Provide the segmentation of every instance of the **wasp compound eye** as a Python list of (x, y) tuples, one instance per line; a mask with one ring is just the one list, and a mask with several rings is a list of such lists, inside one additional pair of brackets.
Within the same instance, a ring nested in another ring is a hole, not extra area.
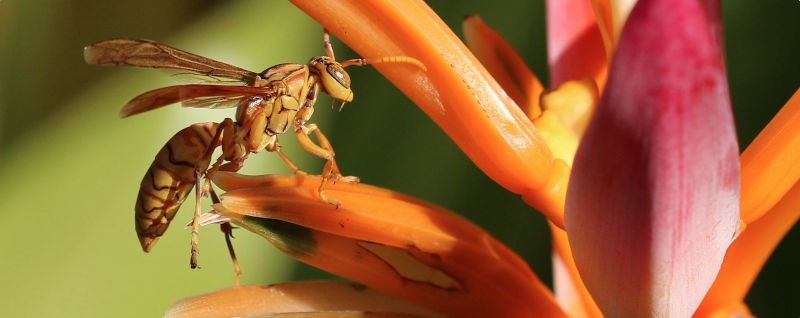
[(334, 79), (342, 86), (345, 88), (350, 88), (351, 82), (349, 76), (340, 65), (336, 64), (328, 64), (326, 68), (328, 74)]

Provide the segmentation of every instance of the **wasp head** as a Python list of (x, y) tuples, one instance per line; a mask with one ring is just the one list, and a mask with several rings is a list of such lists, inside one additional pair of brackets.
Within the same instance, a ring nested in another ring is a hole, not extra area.
[(318, 76), (322, 88), (324, 92), (333, 98), (345, 102), (351, 102), (353, 99), (353, 93), (351, 87), (351, 81), (348, 74), (340, 63), (327, 56), (319, 56), (311, 59), (309, 63), (310, 70)]

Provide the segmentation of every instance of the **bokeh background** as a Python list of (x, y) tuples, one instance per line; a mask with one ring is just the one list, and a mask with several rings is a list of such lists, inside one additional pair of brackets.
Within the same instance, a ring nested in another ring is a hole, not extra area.
[[(309, 57), (322, 54), (321, 27), (287, 2), (255, 0), (96, 1), (0, 0), (0, 307), (5, 317), (158, 317), (172, 303), (184, 297), (231, 286), (234, 278), (222, 237), (215, 227), (201, 230), (201, 270), (188, 269), (189, 233), (180, 226), (191, 219), (191, 200), (178, 215), (173, 226), (150, 255), (141, 252), (133, 230), (133, 206), (139, 182), (155, 154), (174, 133), (194, 122), (219, 121), (233, 110), (204, 110), (169, 107), (123, 120), (116, 113), (126, 101), (143, 91), (176, 83), (166, 73), (152, 70), (84, 66), (81, 53), (84, 45), (103, 39), (117, 37), (147, 38), (256, 71), (281, 62), (306, 62)], [(360, 176), (363, 181), (423, 198), (464, 214), (519, 252), (546, 283), (551, 280), (548, 231), (543, 218), (483, 175), (428, 118), (375, 71), (366, 67), (350, 69), (356, 98), (340, 112), (332, 109), (330, 99), (320, 98), (314, 120), (332, 140), (344, 173)], [(742, 146), (747, 145), (800, 85), (800, 2), (787, 0), (724, 1), (725, 36), (732, 98)], [(508, 39), (546, 83), (547, 79), (543, 1), (428, 1), (458, 35), (463, 15), (476, 13)], [(759, 316), (799, 316), (800, 308), (800, 233), (796, 227), (777, 249), (747, 299), (753, 310)], [(326, 274), (304, 266), (284, 256), (255, 235), (239, 231), (235, 242), (243, 268), (245, 284), (264, 284), (304, 278), (327, 278)], [(249, 161), (244, 173), (287, 173), (275, 154), (264, 153)], [(301, 152), (290, 135), (282, 139), (287, 153), (308, 171), (318, 171), (324, 162)], [(336, 39), (333, 45), (340, 59), (357, 56)]]

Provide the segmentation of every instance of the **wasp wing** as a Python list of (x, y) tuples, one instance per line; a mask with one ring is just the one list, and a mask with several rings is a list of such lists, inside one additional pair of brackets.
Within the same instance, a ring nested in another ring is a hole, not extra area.
[(182, 101), (181, 104), (183, 107), (219, 109), (237, 107), (241, 105), (243, 100), (250, 100), (263, 99), (263, 95), (256, 96), (254, 95), (243, 95), (239, 96), (209, 96), (199, 97)]
[(154, 41), (139, 39), (109, 39), (92, 44), (84, 48), (84, 60), (88, 64), (119, 66), (118, 65), (181, 70), (189, 71), (214, 78), (219, 77), (232, 79), (252, 85), (259, 77), (257, 73), (224, 63), (183, 51)]
[(265, 98), (273, 93), (271, 89), (263, 87), (208, 85), (195, 84), (193, 85), (181, 85), (165, 87), (153, 90), (140, 94), (127, 103), (120, 111), (120, 116), (124, 118), (129, 116), (147, 111), (178, 102), (184, 102), (185, 107), (219, 108), (234, 107), (239, 105), (241, 101), (254, 98)]

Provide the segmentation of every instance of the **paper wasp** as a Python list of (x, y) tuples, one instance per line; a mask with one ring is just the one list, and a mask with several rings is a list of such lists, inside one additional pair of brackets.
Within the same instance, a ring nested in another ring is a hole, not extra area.
[[(203, 84), (178, 85), (151, 90), (133, 98), (119, 111), (122, 118), (180, 102), (186, 107), (220, 108), (237, 107), (235, 121), (229, 117), (218, 123), (198, 123), (182, 130), (170, 139), (159, 152), (142, 180), (135, 208), (135, 227), (143, 250), (148, 253), (165, 230), (194, 186), (196, 193), (195, 216), (192, 223), (192, 248), (191, 267), (196, 267), (198, 221), (205, 180), (216, 171), (238, 171), (250, 153), (256, 153), (264, 150), (277, 153), (295, 173), (302, 173), (281, 151), (277, 136), (293, 128), (302, 149), (327, 161), (323, 170), (323, 180), (319, 189), (319, 197), (327, 202), (336, 203), (324, 195), (325, 184), (330, 180), (357, 181), (355, 177), (343, 177), (334, 159), (334, 152), (329, 142), (315, 124), (306, 124), (312, 115), (319, 90), (344, 103), (353, 99), (349, 75), (343, 68), (354, 65), (360, 66), (377, 63), (407, 63), (425, 70), (424, 64), (413, 58), (402, 56), (385, 57), (376, 59), (354, 59), (336, 62), (327, 31), (323, 37), (326, 55), (314, 57), (306, 64), (279, 64), (257, 73), (190, 53), (154, 41), (135, 39), (113, 39), (97, 42), (84, 48), (84, 58), (87, 64), (118, 66), (130, 66), (169, 69), (189, 72), (212, 78), (223, 78), (241, 82), (242, 86)], [(211, 156), (217, 147), (223, 148), (220, 157), (211, 165)], [(309, 137), (313, 133), (317, 140), (317, 144)]]

